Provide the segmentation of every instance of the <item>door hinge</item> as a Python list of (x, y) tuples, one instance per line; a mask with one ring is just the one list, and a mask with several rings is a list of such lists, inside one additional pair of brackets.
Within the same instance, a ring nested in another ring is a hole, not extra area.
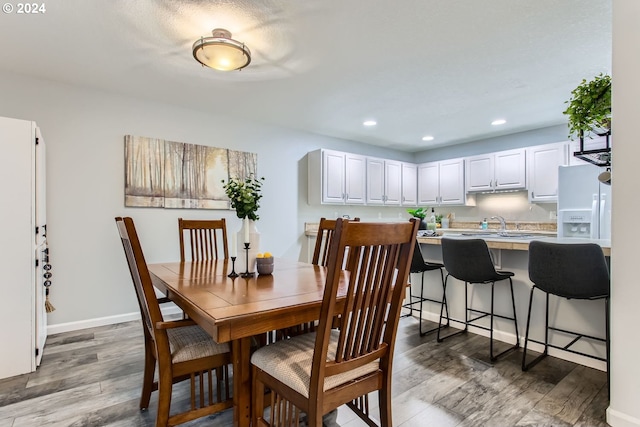
[(39, 261), (37, 258), (35, 261), (35, 266), (38, 267), (39, 265)]
[(39, 139), (37, 136), (35, 139), (35, 144), (38, 145), (39, 143)]
[(39, 356), (39, 348), (36, 348), (35, 351), (35, 355), (36, 357)]
[(35, 234), (37, 235), (39, 232), (39, 228), (37, 225), (35, 228)]

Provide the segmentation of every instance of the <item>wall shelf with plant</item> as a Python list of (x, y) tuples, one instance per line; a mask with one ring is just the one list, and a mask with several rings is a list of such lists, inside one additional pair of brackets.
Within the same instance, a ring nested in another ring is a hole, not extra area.
[[(611, 147), (610, 143), (611, 127), (611, 76), (601, 73), (588, 82), (585, 78), (571, 93), (571, 98), (565, 103), (569, 104), (563, 113), (568, 116), (569, 136), (572, 140), (576, 135), (580, 141), (580, 150), (574, 153), (575, 156), (595, 165), (604, 167), (611, 165)], [(591, 138), (595, 135), (605, 138), (605, 148), (593, 150), (584, 150), (584, 137)]]

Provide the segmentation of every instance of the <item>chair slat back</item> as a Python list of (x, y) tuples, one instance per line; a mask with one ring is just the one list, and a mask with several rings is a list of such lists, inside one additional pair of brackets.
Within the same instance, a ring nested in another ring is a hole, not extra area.
[[(360, 367), (381, 358), (390, 364), (400, 312), (419, 223), (415, 219), (405, 223), (363, 223), (338, 219), (329, 252), (328, 269), (317, 335), (311, 379), (310, 393), (322, 393), (324, 377)], [(333, 319), (337, 315), (340, 319), (339, 335), (335, 357), (327, 362), (328, 343)], [(340, 311), (336, 310), (337, 296), (341, 287), (346, 291), (344, 306)], [(339, 283), (345, 255), (348, 283)]]
[(608, 266), (602, 248), (598, 245), (593, 243), (575, 244), (562, 244), (538, 241), (532, 241), (529, 246), (529, 278), (537, 287), (546, 292), (567, 298), (577, 298), (581, 299), (600, 298), (609, 295), (609, 285), (610, 281)]
[(117, 216), (115, 220), (121, 239), (141, 312), (142, 319), (150, 337), (154, 337), (154, 325), (158, 322), (162, 322), (163, 318), (157, 298), (137, 234), (133, 220), (129, 217), (122, 218)]
[[(312, 262), (315, 265), (327, 266), (329, 255), (329, 249), (337, 221), (324, 218), (320, 218)], [(352, 221), (359, 222), (360, 218), (355, 217)]]
[(199, 261), (221, 259), (228, 259), (228, 247), (226, 225), (226, 221), (224, 218), (217, 220), (185, 220), (179, 217), (178, 221), (180, 242), (180, 251), (181, 261), (186, 261), (186, 249), (188, 245), (191, 261)]

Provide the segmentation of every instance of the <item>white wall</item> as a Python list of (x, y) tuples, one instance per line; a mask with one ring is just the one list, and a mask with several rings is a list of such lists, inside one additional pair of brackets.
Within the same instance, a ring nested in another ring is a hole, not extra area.
[(49, 315), (49, 324), (54, 326), (91, 319), (135, 313), (138, 309), (114, 222), (115, 215), (134, 217), (148, 263), (179, 258), (177, 218), (226, 217), (231, 231), (241, 228), (233, 211), (124, 208), (124, 134), (147, 136), (189, 143), (231, 148), (258, 153), (258, 172), (266, 178), (258, 227), (261, 232), (261, 248), (280, 256), (295, 259), (306, 259), (303, 234), (305, 221), (316, 221), (322, 215), (333, 215), (337, 208), (308, 207), (306, 195), (306, 152), (323, 147), (408, 161), (412, 155), (356, 143), (255, 124), (230, 117), (215, 117), (196, 111), (97, 91), (7, 74), (0, 74), (0, 116), (35, 120), (41, 128), (47, 147), (48, 235), (51, 251), (53, 282), (51, 300), (57, 310)]
[(638, 162), (640, 158), (638, 119), (640, 115), (640, 83), (638, 79), (640, 72), (640, 26), (640, 3), (636, 0), (614, 0), (613, 5), (613, 91), (612, 96), (613, 132), (616, 142), (613, 150), (612, 191), (612, 272), (611, 297), (611, 400), (608, 412), (608, 423), (615, 427), (640, 426), (640, 365), (637, 358), (640, 353), (640, 341), (637, 337), (637, 329), (640, 324), (640, 281), (638, 271), (638, 243), (640, 239), (640, 230), (637, 218), (638, 212), (638, 185), (639, 181)]

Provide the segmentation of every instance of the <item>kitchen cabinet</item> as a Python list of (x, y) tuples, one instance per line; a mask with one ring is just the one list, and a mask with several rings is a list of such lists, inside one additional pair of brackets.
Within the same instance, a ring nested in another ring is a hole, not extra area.
[(340, 204), (361, 205), (366, 203), (366, 157), (355, 154), (323, 149), (308, 153), (308, 204)]
[(470, 157), (466, 158), (466, 190), (469, 192), (509, 190), (517, 190), (526, 188), (526, 149), (516, 149)]
[(418, 181), (417, 174), (417, 164), (406, 163), (402, 162), (402, 195), (401, 204), (405, 206), (417, 206), (417, 185)]
[(566, 142), (548, 144), (530, 147), (526, 149), (529, 200), (532, 202), (556, 202), (558, 194), (558, 168), (559, 166), (568, 164), (568, 151)]
[(402, 196), (402, 162), (368, 157), (366, 161), (366, 180), (367, 184), (366, 191), (366, 203), (369, 205), (400, 205)]
[(464, 159), (460, 158), (435, 162), (423, 163), (418, 166), (418, 205), (463, 205), (470, 203), (465, 194), (464, 173)]

